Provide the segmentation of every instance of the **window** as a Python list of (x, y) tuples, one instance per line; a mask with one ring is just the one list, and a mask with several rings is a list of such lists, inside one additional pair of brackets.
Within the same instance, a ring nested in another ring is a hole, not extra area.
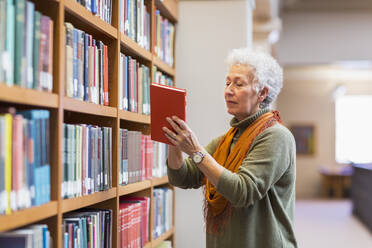
[(343, 96), (336, 99), (335, 109), (336, 119), (336, 161), (340, 163), (367, 163), (372, 162), (372, 96)]

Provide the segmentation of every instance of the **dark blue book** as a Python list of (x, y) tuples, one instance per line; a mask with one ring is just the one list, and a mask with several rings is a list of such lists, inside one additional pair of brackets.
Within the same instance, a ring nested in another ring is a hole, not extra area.
[(97, 4), (97, 0), (91, 0), (91, 11), (93, 14), (97, 14), (98, 9)]

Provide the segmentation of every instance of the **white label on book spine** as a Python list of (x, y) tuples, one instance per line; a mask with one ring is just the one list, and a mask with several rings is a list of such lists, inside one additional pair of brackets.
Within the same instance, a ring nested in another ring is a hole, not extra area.
[(28, 86), (31, 88), (32, 88), (33, 76), (33, 69), (32, 67), (28, 67), (27, 70), (27, 82), (29, 82), (32, 84)]
[(74, 95), (73, 93), (74, 96), (77, 95), (78, 89), (78, 80), (77, 79), (73, 79), (73, 89)]
[(0, 193), (0, 213), (4, 213), (7, 208), (8, 200), (8, 195), (6, 191), (5, 190), (1, 192)]
[(17, 196), (15, 191), (13, 189), (10, 193), (10, 202), (11, 208), (13, 211), (17, 210)]
[(65, 198), (65, 187), (66, 189), (65, 183), (67, 182), (62, 182), (61, 187), (61, 197), (64, 198)]

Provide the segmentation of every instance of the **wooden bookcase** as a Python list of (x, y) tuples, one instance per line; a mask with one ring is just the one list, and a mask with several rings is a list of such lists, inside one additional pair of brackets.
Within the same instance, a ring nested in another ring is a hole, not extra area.
[[(171, 240), (174, 247), (174, 190), (173, 194), (173, 225), (171, 229), (155, 240), (152, 236), (154, 209), (153, 191), (155, 187), (165, 186), (172, 188), (167, 177), (157, 178), (123, 186), (118, 185), (119, 133), (120, 128), (125, 128), (129, 130), (137, 130), (149, 135), (151, 117), (118, 109), (119, 95), (119, 76), (120, 52), (130, 55), (142, 63), (150, 67), (150, 75), (152, 80), (152, 71), (154, 66), (175, 80), (175, 68), (168, 65), (156, 57), (152, 44), (151, 51), (147, 51), (121, 32), (119, 25), (120, 14), (119, 10), (120, 0), (113, 0), (112, 24), (110, 25), (94, 15), (74, 0), (30, 0), (35, 3), (35, 9), (51, 17), (54, 22), (53, 47), (53, 92), (49, 93), (28, 89), (20, 88), (16, 86), (9, 87), (0, 81), (0, 106), (14, 106), (20, 109), (26, 109), (37, 108), (50, 110), (51, 189), (51, 201), (43, 205), (14, 212), (10, 215), (0, 215), (0, 232), (7, 231), (26, 226), (33, 223), (46, 223), (53, 239), (53, 247), (62, 248), (62, 224), (63, 214), (75, 210), (85, 207), (105, 208), (113, 210), (113, 237), (112, 244), (114, 248), (118, 247), (118, 218), (120, 197), (126, 195), (151, 197), (150, 218), (150, 241), (144, 246), (147, 248), (154, 247), (164, 240)], [(112, 188), (106, 191), (71, 199), (62, 199), (61, 194), (62, 173), (63, 123), (86, 123), (112, 127), (113, 133), (113, 169)], [(109, 49), (109, 106), (103, 106), (77, 100), (65, 96), (65, 31), (64, 22), (70, 22), (76, 27), (93, 35), (107, 44)], [(173, 24), (177, 24), (178, 12), (178, 0), (145, 0), (148, 10), (152, 10), (156, 6), (164, 17), (168, 18)], [(154, 45), (153, 34), (155, 26), (151, 25), (151, 40)], [(150, 11), (152, 24), (154, 12)]]

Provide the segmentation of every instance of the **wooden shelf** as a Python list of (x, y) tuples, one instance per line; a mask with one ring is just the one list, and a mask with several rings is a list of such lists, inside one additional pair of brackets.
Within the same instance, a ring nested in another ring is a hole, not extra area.
[(169, 19), (171, 22), (176, 23), (178, 19), (178, 4), (176, 0), (155, 0), (155, 4), (158, 9), (160, 10), (161, 14), (162, 15)]
[(174, 77), (175, 75), (175, 69), (171, 67), (156, 56), (154, 56), (153, 59), (154, 65), (157, 66), (158, 69), (164, 72), (170, 76)]
[(0, 101), (8, 102), (13, 103), (30, 105), (43, 107), (54, 108), (58, 108), (58, 95), (56, 94), (40, 91), (32, 89), (21, 88), (17, 86), (13, 86), (9, 87), (4, 83), (0, 83)]
[(80, 197), (62, 200), (61, 209), (62, 213), (64, 213), (79, 209), (85, 207), (96, 204), (97, 203), (111, 199), (116, 197), (116, 187), (112, 187), (114, 188), (104, 191), (97, 192), (92, 194)]
[(168, 176), (163, 176), (165, 177), (157, 178), (152, 178), (152, 186), (155, 187), (161, 185), (167, 184), (168, 182)]
[(147, 189), (151, 187), (151, 182), (150, 180), (146, 180), (146, 181), (129, 184), (124, 186), (120, 186), (119, 189), (119, 196), (121, 196), (137, 192)]
[(143, 48), (139, 45), (133, 40), (124, 34), (122, 32), (120, 35), (120, 40), (122, 45), (138, 56), (139, 56), (148, 61), (151, 61), (153, 56), (152, 56), (151, 52)]
[(150, 124), (150, 116), (146, 115), (144, 115), (132, 112), (121, 110), (119, 110), (119, 118), (124, 120), (134, 122), (146, 124)]
[(151, 247), (151, 242), (146, 243), (143, 247), (144, 248), (151, 248), (152, 246)]
[(111, 25), (107, 23), (100, 18), (94, 15), (84, 7), (80, 4), (75, 1), (77, 0), (63, 0), (66, 11), (71, 14), (78, 18), (83, 22), (93, 27), (103, 33), (111, 37), (112, 38), (117, 39), (117, 29)]
[[(171, 229), (166, 232), (156, 239), (152, 241), (152, 247), (155, 247), (162, 243), (164, 241), (168, 239), (173, 235), (174, 231), (174, 227), (171, 228)], [(172, 244), (173, 246), (175, 245), (173, 244)]]
[(57, 215), (57, 201), (52, 201), (45, 204), (14, 212), (10, 215), (0, 215), (0, 231), (6, 231), (33, 223), (55, 215)]
[(70, 111), (83, 113), (101, 116), (112, 117), (116, 117), (117, 115), (117, 109), (113, 107), (98, 105), (100, 104), (95, 104), (79, 100), (74, 99), (69, 97), (64, 97), (63, 100), (63, 106), (64, 110), (68, 110)]

